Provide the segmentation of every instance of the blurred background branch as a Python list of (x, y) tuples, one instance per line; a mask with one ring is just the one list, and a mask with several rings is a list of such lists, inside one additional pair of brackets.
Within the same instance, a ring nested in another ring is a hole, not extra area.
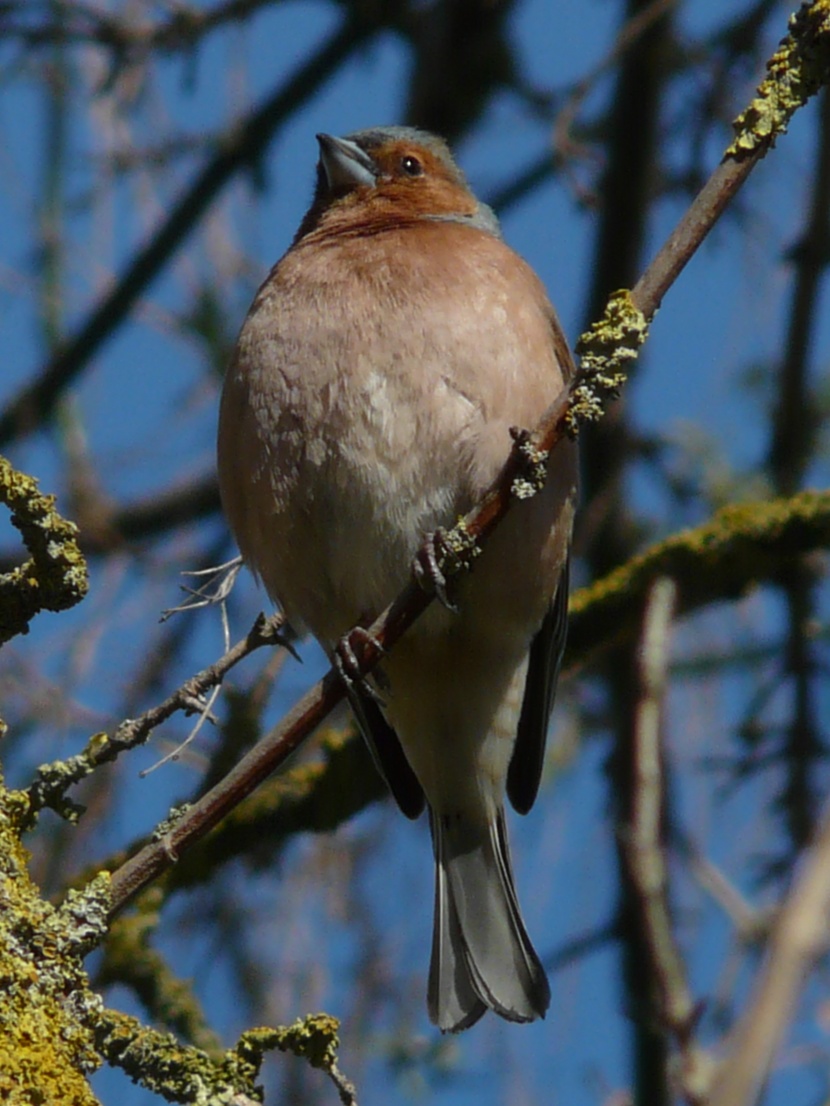
[[(671, 892), (668, 926), (695, 1006), (694, 1046), (721, 1057), (755, 1008), (749, 983), (769, 938), (771, 918), (802, 900), (786, 897), (796, 862), (813, 839), (827, 784), (828, 671), (827, 496), (828, 476), (828, 100), (826, 92), (796, 119), (666, 298), (626, 396), (585, 439), (571, 642), (539, 804), (515, 829), (515, 864), (553, 975), (554, 1011), (543, 1025), (509, 1031), (485, 1023), (461, 1039), (439, 1039), (422, 1013), (430, 889), (425, 845), (383, 802), (384, 789), (345, 718), (336, 718), (115, 924), (112, 943), (91, 965), (109, 1007), (139, 1014), (201, 1047), (233, 1043), (248, 1024), (288, 1025), (309, 1008), (337, 1011), (344, 1067), (370, 1101), (604, 1103), (668, 1106), (678, 1095), (677, 1038), (625, 846), (638, 795), (634, 769), (645, 699), (637, 650), (644, 602), (655, 577), (669, 574), (678, 585), (671, 656), (662, 655), (661, 747), (665, 762), (657, 847)], [(342, 133), (379, 122), (414, 122), (450, 137), (477, 192), (499, 207), (506, 236), (543, 276), (571, 337), (584, 330), (616, 288), (630, 287), (712, 171), (785, 26), (790, 6), (775, 0), (629, 0), (553, 8), (541, 0), (313, 0), (216, 0), (209, 2), (10, 0), (0, 5), (3, 372), (0, 376), (0, 436), (16, 468), (36, 474), (78, 525), (92, 585), (86, 602), (57, 618), (43, 614), (0, 652), (4, 769), (15, 784), (28, 785), (38, 766), (76, 755), (91, 735), (147, 715), (223, 652), (221, 620), (210, 610), (158, 624), (158, 613), (174, 604), (178, 572), (225, 562), (234, 553), (219, 513), (212, 455), (217, 389), (236, 331), (257, 285), (285, 246), (312, 191), (315, 131)], [(217, 718), (173, 761), (143, 780), (136, 775), (179, 746), (192, 724), (175, 709), (145, 747), (99, 769), (72, 792), (87, 811), (75, 827), (45, 812), (29, 842), (32, 876), (53, 895), (101, 863), (117, 864), (178, 804), (208, 790), (323, 672), (323, 658), (304, 645), (302, 669), (278, 649), (242, 659), (227, 681)], [(792, 977), (763, 1056), (770, 1106), (828, 1100), (830, 1085), (820, 926)], [(281, 1055), (262, 1069), (269, 1101), (330, 1102), (338, 1090), (301, 1060)], [(148, 1106), (159, 1099), (110, 1071), (94, 1084), (101, 1101)], [(236, 637), (252, 624), (264, 599), (242, 578), (227, 606)], [(28, 556), (0, 519), (0, 572), (13, 572)]]

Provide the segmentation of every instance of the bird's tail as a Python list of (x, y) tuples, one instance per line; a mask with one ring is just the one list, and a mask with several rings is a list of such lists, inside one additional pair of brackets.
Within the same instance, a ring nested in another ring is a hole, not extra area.
[(518, 904), (511, 867), (503, 809), (486, 827), (463, 817), (430, 814), (436, 865), (436, 890), (433, 940), (428, 989), (428, 1007), (431, 1020), (443, 1030), (458, 1031), (471, 1026), (489, 1008), (510, 1021), (527, 1022), (544, 1016), (550, 1002), (550, 990), (545, 971), (525, 929)]

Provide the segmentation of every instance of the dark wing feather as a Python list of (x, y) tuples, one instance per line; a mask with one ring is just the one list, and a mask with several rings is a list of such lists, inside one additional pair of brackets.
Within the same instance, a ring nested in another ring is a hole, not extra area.
[(556, 593), (545, 617), (531, 644), (523, 703), (514, 747), (507, 775), (507, 793), (514, 810), (525, 815), (531, 808), (537, 795), (542, 770), (547, 731), (566, 639), (569, 583), (569, 561), (565, 560)]
[(424, 809), (425, 799), (421, 786), (406, 758), (396, 732), (386, 719), (377, 703), (368, 693), (360, 691), (355, 685), (348, 690), (349, 702), (375, 764), (402, 812), (410, 819), (416, 819)]

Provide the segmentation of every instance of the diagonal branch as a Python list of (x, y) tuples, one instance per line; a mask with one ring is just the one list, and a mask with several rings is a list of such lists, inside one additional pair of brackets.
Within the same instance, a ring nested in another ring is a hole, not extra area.
[[(779, 580), (805, 553), (830, 547), (830, 492), (801, 494), (792, 499), (724, 508), (703, 525), (660, 542), (605, 577), (571, 595), (565, 670), (571, 672), (592, 661), (600, 651), (633, 641), (638, 631), (643, 605), (653, 580), (668, 574), (685, 582), (677, 600), (678, 616), (715, 602), (733, 599), (757, 583)], [(260, 861), (250, 850), (252, 839), (269, 841), (268, 857), (296, 832), (328, 832), (384, 794), (381, 778), (371, 771), (363, 744), (339, 731), (326, 731), (321, 761), (279, 774), (257, 790), (256, 802), (227, 810), (219, 832), (211, 837), (209, 864), (191, 856), (189, 864), (179, 864), (167, 890), (191, 887), (205, 881), (217, 867), (244, 853), (255, 865)], [(159, 710), (185, 709), (190, 680), (163, 703), (134, 720), (136, 742), (146, 741)], [(54, 775), (61, 765), (45, 767), (58, 791), (44, 797), (41, 784), (39, 800), (59, 809), (62, 792), (74, 782), (63, 773)], [(214, 681), (223, 678), (244, 642), (192, 680)], [(108, 859), (103, 865), (113, 870), (142, 845), (138, 843)], [(256, 745), (267, 759), (272, 755), (263, 743), (280, 738), (283, 724)], [(90, 771), (94, 769), (95, 740), (83, 756)], [(764, 920), (744, 919), (756, 931)], [(100, 863), (83, 876), (84, 882), (102, 867)]]
[(330, 36), (320, 49), (227, 135), (212, 158), (181, 197), (149, 242), (139, 251), (114, 287), (92, 310), (70, 339), (55, 352), (34, 380), (19, 391), (0, 414), (0, 444), (6, 444), (32, 431), (49, 418), (58, 400), (124, 318), (173, 253), (179, 247), (224, 186), (236, 174), (251, 166), (261, 155), (278, 127), (317, 91), (335, 67), (367, 38), (372, 28), (347, 20)]
[(220, 659), (189, 679), (162, 702), (133, 719), (124, 720), (111, 738), (106, 732), (93, 735), (82, 752), (66, 760), (48, 763), (39, 767), (28, 789), (28, 817), (31, 821), (43, 809), (49, 807), (71, 821), (77, 820), (77, 811), (65, 797), (67, 790), (87, 777), (103, 764), (113, 762), (121, 753), (144, 743), (154, 729), (178, 711), (197, 714), (204, 709), (203, 697), (206, 692), (218, 686), (228, 671), (255, 650), (268, 645), (280, 644), (294, 652), (290, 643), (280, 632), (285, 620), (280, 613), (267, 618), (261, 614), (247, 635), (226, 652)]
[[(446, 536), (450, 562), (440, 565), (446, 576), (468, 569), (478, 548), (499, 523), (516, 498), (524, 498), (538, 487), (543, 460), (562, 438), (601, 416), (604, 402), (620, 388), (624, 380), (623, 366), (635, 356), (647, 333), (646, 319), (653, 315), (666, 292), (750, 172), (785, 128), (794, 110), (830, 79), (830, 0), (805, 4), (791, 21), (791, 32), (769, 63), (770, 77), (761, 85), (758, 96), (736, 123), (738, 136), (722, 162), (630, 295), (624, 292), (614, 294), (604, 316), (579, 343), (582, 363), (569, 388), (546, 412), (532, 436), (518, 436), (510, 457), (485, 498)], [(287, 758), (345, 695), (340, 676), (331, 670), (224, 780), (183, 813), (159, 841), (152, 842), (112, 874), (112, 912), (119, 912), (134, 894), (172, 865), (183, 850), (194, 845)], [(367, 675), (433, 599), (413, 579), (363, 636), (358, 658), (360, 675)]]

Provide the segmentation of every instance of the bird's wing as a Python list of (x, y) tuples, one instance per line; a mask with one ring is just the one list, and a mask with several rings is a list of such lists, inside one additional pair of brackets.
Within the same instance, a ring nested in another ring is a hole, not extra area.
[(548, 724), (553, 704), (566, 637), (567, 625), (569, 582), (569, 560), (566, 560), (561, 572), (556, 592), (546, 615), (531, 644), (524, 695), (516, 740), (507, 775), (507, 794), (514, 809), (521, 814), (527, 813), (535, 801), (541, 777)]
[(425, 801), (423, 790), (404, 753), (396, 732), (384, 716), (377, 702), (366, 692), (353, 685), (347, 693), (351, 707), (376, 766), (402, 812), (410, 819), (416, 819), (424, 809)]

